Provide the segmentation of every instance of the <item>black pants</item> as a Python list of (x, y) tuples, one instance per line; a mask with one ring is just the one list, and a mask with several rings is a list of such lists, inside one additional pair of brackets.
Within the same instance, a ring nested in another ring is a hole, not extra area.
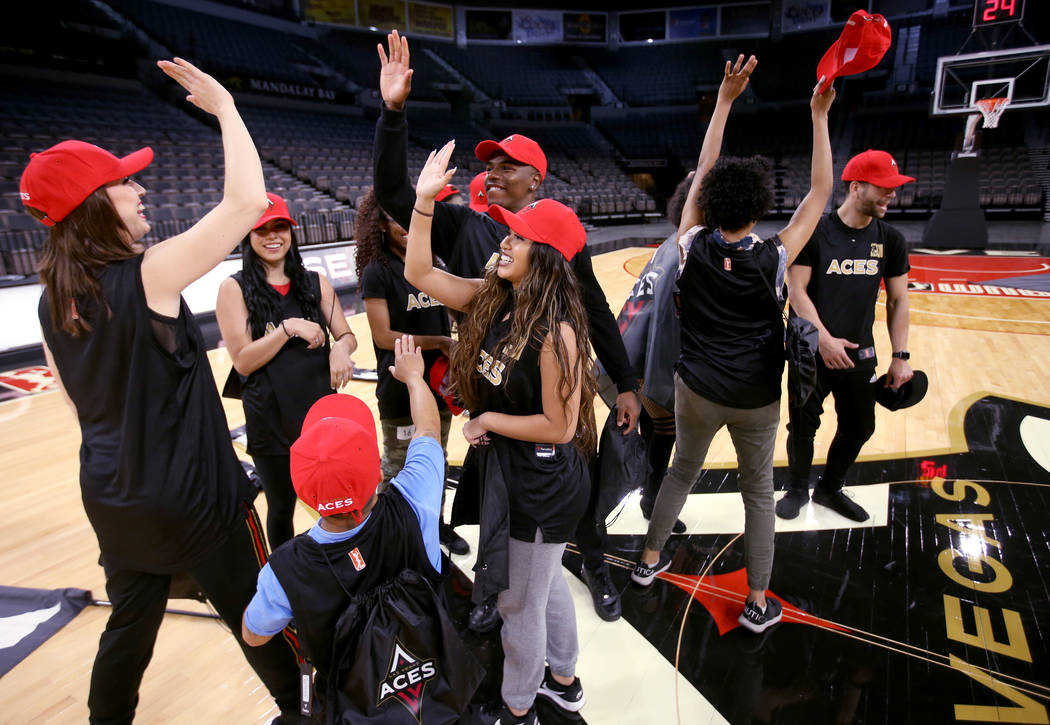
[(655, 501), (664, 478), (667, 474), (673, 448), (676, 438), (673, 416), (655, 421), (643, 408), (639, 420), (640, 432), (646, 444), (648, 460), (650, 470), (649, 477), (642, 489), (642, 499), (646, 501), (651, 509)]
[(290, 476), (290, 458), (289, 454), (279, 455), (260, 455), (253, 455), (253, 461), (265, 495), (267, 504), (266, 533), (271, 551), (294, 536), (293, 520), (297, 498)]
[[(138, 700), (138, 690), (145, 670), (152, 656), (157, 634), (167, 605), (171, 576), (124, 570), (105, 568), (107, 593), (113, 609), (101, 638), (93, 667), (88, 702), (91, 725), (126, 725), (133, 721)], [(225, 542), (190, 572), (235, 636), (249, 663), (269, 690), (282, 711), (297, 712), (299, 699), (297, 652), (288, 639), (276, 637), (262, 647), (247, 647), (241, 639), (241, 620), (246, 607), (255, 592), (258, 572), (267, 559), (259, 519), (253, 507), (246, 505), (246, 515), (234, 528)], [(200, 686), (203, 692), (220, 684), (202, 682)], [(193, 661), (187, 661), (184, 667), (193, 669)], [(207, 657), (206, 651), (198, 656)]]
[(609, 539), (604, 521), (595, 521), (595, 512), (598, 499), (598, 477), (596, 473), (596, 458), (589, 467), (591, 475), (591, 489), (587, 507), (576, 528), (575, 541), (581, 552), (585, 568), (591, 571), (595, 571), (605, 564), (604, 556), (609, 544)]
[(820, 485), (827, 490), (838, 490), (842, 485), (846, 472), (855, 461), (863, 445), (873, 435), (875, 428), (875, 386), (871, 383), (873, 370), (830, 371), (818, 357), (817, 379), (814, 391), (803, 405), (798, 406), (794, 400), (789, 400), (789, 415), (787, 447), (792, 488), (808, 489), (814, 451), (814, 437), (819, 426), (825, 400), (829, 394), (833, 395), (838, 428), (828, 450), (827, 461)]

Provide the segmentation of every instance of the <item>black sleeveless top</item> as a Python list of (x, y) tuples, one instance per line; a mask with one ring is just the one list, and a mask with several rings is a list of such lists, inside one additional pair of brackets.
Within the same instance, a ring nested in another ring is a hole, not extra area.
[(326, 671), (331, 660), (334, 626), (353, 595), (363, 594), (394, 578), (404, 569), (411, 569), (433, 580), (441, 576), (430, 563), (423, 540), (418, 516), (395, 485), (379, 495), (368, 520), (359, 532), (346, 541), (322, 545), (303, 533), (279, 546), (272, 554), (269, 563), (288, 598), (300, 638), (305, 641), (310, 659), (321, 673)]
[[(585, 511), (589, 493), (589, 474), (585, 458), (574, 443), (550, 444), (522, 441), (489, 433), (490, 439), (503, 471), (514, 473), (505, 477), (507, 481), (510, 520), (509, 533), (512, 538), (529, 542), (534, 541), (537, 528), (541, 530), (544, 543), (563, 543), (573, 538), (577, 523)], [(498, 344), (510, 330), (510, 316), (492, 325), (483, 343), (476, 371), (484, 378), (478, 385), (480, 404), (472, 416), (488, 411), (517, 415), (542, 414), (542, 385), (538, 355), (543, 341), (525, 341), (510, 355), (517, 360), (509, 369), (500, 359)]]
[(244, 516), (244, 502), (251, 499), (251, 487), (231, 445), (228, 427), (199, 328), (184, 300), (177, 318), (163, 316), (148, 309), (141, 277), (142, 254), (131, 259), (110, 264), (97, 272), (104, 301), (78, 300), (78, 312), (92, 324), (92, 330), (77, 337), (52, 327), (46, 289), (40, 300), (37, 315), (67, 393), (76, 407), (81, 430), (80, 479), (85, 510), (95, 531), (106, 566), (162, 574), (184, 571), (198, 563), (225, 540), (234, 524)]
[[(291, 444), (299, 437), (306, 414), (316, 400), (333, 392), (330, 382), (329, 356), (331, 348), (326, 334), (325, 345), (310, 350), (306, 341), (299, 338), (289, 339), (270, 361), (249, 375), (243, 382), (242, 402), (245, 415), (248, 452), (253, 455), (287, 455)], [(282, 320), (292, 317), (304, 317), (304, 313), (294, 295), (290, 292), (283, 296), (278, 319), (268, 322), (278, 327)], [(307, 272), (316, 299), (321, 300), (320, 276), (315, 272)], [(243, 288), (242, 273), (238, 272), (231, 276)]]

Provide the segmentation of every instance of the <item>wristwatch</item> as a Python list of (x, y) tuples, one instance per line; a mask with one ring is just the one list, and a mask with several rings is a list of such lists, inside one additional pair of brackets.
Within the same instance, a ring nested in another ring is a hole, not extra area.
[(910, 359), (910, 353), (907, 351), (901, 351), (897, 352), (893, 352), (892, 357), (897, 359), (908, 360)]

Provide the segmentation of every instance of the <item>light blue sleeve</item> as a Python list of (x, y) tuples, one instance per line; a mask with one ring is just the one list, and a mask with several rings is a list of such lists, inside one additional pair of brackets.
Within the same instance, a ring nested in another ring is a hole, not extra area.
[(292, 619), (292, 612), (288, 598), (268, 563), (259, 572), (256, 593), (245, 610), (244, 621), (249, 630), (260, 636), (272, 636), (281, 632)]
[(411, 441), (407, 450), (405, 466), (391, 481), (396, 486), (414, 510), (420, 523), (420, 527), (429, 560), (437, 571), (441, 571), (441, 552), (438, 530), (445, 469), (444, 451), (439, 441), (428, 436), (420, 436)]

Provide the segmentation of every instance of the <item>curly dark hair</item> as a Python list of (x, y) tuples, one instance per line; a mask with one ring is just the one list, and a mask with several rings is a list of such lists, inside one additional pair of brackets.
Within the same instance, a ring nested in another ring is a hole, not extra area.
[[(268, 283), (266, 266), (252, 249), (250, 232), (241, 242), (242, 263), (241, 286), (248, 315), (248, 324), (253, 340), (265, 335), (267, 322), (281, 319), (282, 296)], [(311, 288), (310, 280), (299, 250), (295, 231), (292, 227), (290, 248), (284, 259), (284, 269), (291, 283), (290, 293), (299, 304), (304, 318), (316, 322), (325, 330), (326, 324), (320, 308), (320, 300)]]
[(691, 186), (695, 171), (690, 171), (679, 183), (672, 195), (667, 201), (666, 214), (666, 218), (673, 224), (676, 229), (679, 227), (686, 199)]
[(538, 347), (542, 346), (549, 331), (558, 329), (559, 321), (567, 321), (576, 333), (578, 363), (573, 370), (568, 363), (568, 353), (560, 334), (550, 335), (561, 374), (558, 389), (566, 391), (565, 402), (575, 389), (582, 390), (574, 443), (589, 460), (594, 455), (597, 441), (593, 402), (597, 389), (592, 360), (588, 321), (572, 266), (559, 251), (548, 245), (534, 242), (529, 251), (529, 270), (515, 292), (509, 281), (498, 277), (495, 266), (486, 269), (484, 280), (458, 328), (459, 339), (451, 348), (450, 370), (454, 389), (469, 409), (476, 407), (479, 399), (478, 357), (488, 331), (512, 303), (513, 307), (511, 327), (506, 337), (497, 343), (494, 355), (506, 365), (505, 376), (517, 361), (513, 350), (526, 340)]
[(373, 261), (384, 265), (388, 264), (388, 255), (384, 253), (387, 248), (386, 235), (382, 225), (384, 213), (379, 205), (373, 187), (364, 195), (358, 199), (356, 207), (355, 230), (356, 251), (355, 256), (355, 266), (357, 278), (360, 282), (365, 267)]
[(719, 160), (702, 180), (698, 203), (707, 226), (728, 231), (737, 231), (762, 218), (774, 205), (772, 165), (768, 159), (758, 156), (747, 158), (727, 158)]

